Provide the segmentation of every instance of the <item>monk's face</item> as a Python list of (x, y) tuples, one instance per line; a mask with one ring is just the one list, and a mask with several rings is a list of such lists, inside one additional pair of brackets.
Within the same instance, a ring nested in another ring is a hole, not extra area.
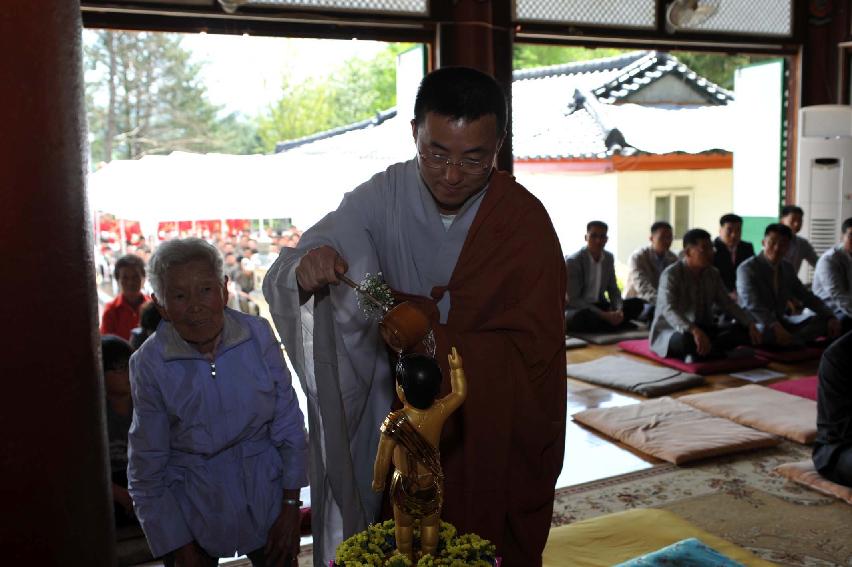
[(492, 114), (483, 116), (475, 120), (458, 119), (429, 111), (419, 126), (412, 120), (412, 131), (417, 150), (421, 176), (443, 214), (454, 214), (473, 195), (480, 191), (488, 182), (502, 138), (498, 137), (496, 129), (496, 117)]
[(852, 227), (850, 227), (844, 233), (842, 242), (844, 249), (847, 253), (852, 254)]

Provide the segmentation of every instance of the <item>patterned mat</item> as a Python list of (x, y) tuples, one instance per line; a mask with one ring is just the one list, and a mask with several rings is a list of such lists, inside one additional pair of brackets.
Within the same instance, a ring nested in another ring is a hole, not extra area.
[(741, 455), (736, 455), (682, 467), (666, 464), (629, 474), (557, 490), (553, 526), (632, 508), (653, 507), (670, 510), (702, 528), (748, 549), (762, 558), (786, 566), (805, 567), (852, 566), (852, 506), (802, 487), (773, 474), (772, 469), (779, 464), (809, 458), (810, 448), (786, 442), (778, 447)]

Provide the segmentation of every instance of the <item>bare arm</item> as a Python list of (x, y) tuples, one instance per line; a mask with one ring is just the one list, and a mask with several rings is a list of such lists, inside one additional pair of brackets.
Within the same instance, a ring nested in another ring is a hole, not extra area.
[(387, 435), (381, 434), (374, 467), (374, 475), (372, 485), (372, 489), (376, 492), (380, 492), (384, 490), (386, 477), (391, 463), (395, 442)]

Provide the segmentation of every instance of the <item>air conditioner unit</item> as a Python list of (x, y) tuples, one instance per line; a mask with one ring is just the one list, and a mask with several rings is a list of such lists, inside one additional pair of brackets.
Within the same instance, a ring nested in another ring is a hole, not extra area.
[[(839, 241), (842, 220), (852, 217), (852, 107), (845, 105), (820, 105), (801, 108), (799, 118), (797, 185), (797, 204), (804, 209), (805, 213), (801, 234), (809, 240), (819, 256)], [(799, 276), (806, 281), (812, 280), (812, 269), (805, 263)]]

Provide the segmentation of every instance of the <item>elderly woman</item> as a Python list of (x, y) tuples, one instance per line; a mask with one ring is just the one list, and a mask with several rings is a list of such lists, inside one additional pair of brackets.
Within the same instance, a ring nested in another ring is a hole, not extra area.
[(299, 488), (306, 485), (306, 438), (304, 422), (279, 345), (267, 321), (227, 309), (227, 279), (223, 274), (223, 261), (217, 249), (201, 239), (189, 238), (162, 243), (149, 261), (149, 277), (163, 322), (129, 361), (134, 416), (129, 435), (128, 489), (153, 554), (164, 558), (166, 565), (216, 565), (216, 557), (233, 557), (236, 553), (247, 554), (254, 565), (295, 565), (299, 547)]

